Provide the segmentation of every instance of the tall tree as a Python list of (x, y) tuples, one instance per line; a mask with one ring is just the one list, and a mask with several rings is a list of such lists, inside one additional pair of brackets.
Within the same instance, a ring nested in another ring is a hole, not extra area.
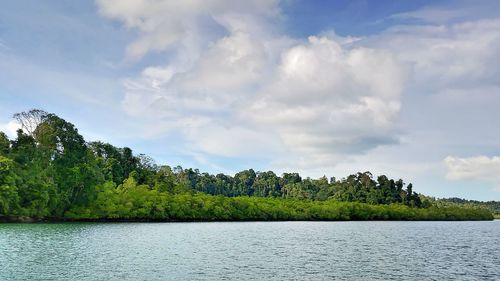
[(234, 177), (234, 184), (233, 189), (234, 189), (233, 193), (236, 195), (245, 195), (250, 196), (254, 194), (254, 190), (253, 185), (256, 178), (256, 174), (254, 170), (252, 169), (248, 169), (250, 170), (246, 170), (236, 173)]
[(34, 136), (35, 132), (38, 127), (48, 115), (48, 113), (42, 110), (38, 109), (31, 109), (31, 110), (18, 113), (14, 114), (13, 118), (19, 122), (23, 130), (27, 132), (28, 134), (29, 135)]

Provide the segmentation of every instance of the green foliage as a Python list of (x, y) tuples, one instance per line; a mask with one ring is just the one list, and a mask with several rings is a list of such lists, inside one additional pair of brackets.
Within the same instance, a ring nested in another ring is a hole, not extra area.
[(15, 175), (13, 172), (14, 161), (10, 159), (0, 155), (0, 215), (7, 215), (13, 213), (15, 213), (18, 207), (19, 198), (16, 185), (15, 184)]
[(6, 134), (5, 133), (0, 131), (0, 155), (1, 155), (5, 156), (9, 154), (10, 150), (10, 142)]
[(495, 217), (500, 216), (500, 201), (485, 201), (487, 202), (473, 200), (469, 200), (458, 198), (450, 198), (436, 199), (432, 197), (428, 197), (426, 196), (420, 195), (425, 201), (428, 205), (432, 205), (444, 207), (448, 207), (452, 206), (466, 208), (482, 208), (488, 210), (495, 215)]
[(412, 184), (405, 185), (404, 181), (390, 179), (382, 175), (375, 180), (370, 172), (353, 174), (341, 180), (322, 178), (317, 179), (303, 178), (297, 173), (285, 173), (280, 177), (271, 171), (257, 172), (251, 169), (242, 171), (233, 175), (200, 173), (198, 169), (185, 169), (181, 167), (157, 166), (151, 158), (142, 154), (134, 155), (130, 148), (118, 148), (106, 143), (98, 142), (86, 143), (74, 125), (57, 116), (41, 110), (32, 110), (14, 115), (25, 131), (18, 130), (16, 139), (11, 141), (0, 131), (0, 216), (25, 216), (43, 218), (94, 220), (98, 219), (125, 220), (131, 219), (172, 221), (215, 220), (340, 220), (401, 219), (406, 220), (491, 219), (491, 213), (472, 204), (458, 206), (455, 202), (438, 201), (414, 193)]
[(333, 200), (320, 201), (264, 197), (236, 197), (214, 196), (201, 193), (191, 194), (171, 194), (149, 189), (146, 185), (136, 185), (135, 181), (128, 181), (121, 187), (115, 188), (114, 184), (110, 182), (104, 184), (98, 188), (97, 200), (87, 207), (77, 207), (67, 212), (66, 217), (70, 219), (81, 220), (148, 220), (171, 221), (227, 221), (250, 220), (254, 221), (279, 220), (419, 220), (488, 220), (493, 218), (491, 213), (484, 209), (448, 207), (412, 208), (402, 204), (376, 205), (354, 202), (341, 202)]

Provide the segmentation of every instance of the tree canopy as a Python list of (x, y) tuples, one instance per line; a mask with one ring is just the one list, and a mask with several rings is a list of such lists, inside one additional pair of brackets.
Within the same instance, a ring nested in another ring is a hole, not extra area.
[[(436, 208), (440, 207), (436, 200), (416, 193), (411, 183), (407, 185), (401, 179), (393, 180), (384, 175), (375, 177), (369, 172), (357, 173), (341, 179), (322, 177), (317, 179), (303, 178), (297, 173), (285, 173), (280, 176), (271, 171), (255, 171), (251, 169), (238, 172), (234, 176), (222, 174), (213, 175), (201, 172), (197, 169), (157, 165), (152, 158), (142, 154), (136, 154), (128, 147), (120, 148), (104, 142), (86, 142), (73, 124), (54, 114), (36, 109), (14, 114), (14, 118), (22, 125), (15, 139), (11, 140), (0, 131), (0, 216), (26, 216), (40, 218), (76, 218), (80, 219), (103, 218), (204, 219), (346, 219), (400, 219), (405, 217), (391, 212), (404, 212), (408, 219), (424, 219), (439, 218)], [(454, 205), (447, 204), (442, 211), (449, 212), (444, 218), (453, 218), (452, 212), (461, 213), (455, 217), (473, 217), (481, 212), (471, 205), (466, 212)], [(351, 210), (342, 216), (344, 208)], [(358, 211), (369, 212), (362, 216)], [(383, 207), (369, 207), (365, 206), (387, 206)]]

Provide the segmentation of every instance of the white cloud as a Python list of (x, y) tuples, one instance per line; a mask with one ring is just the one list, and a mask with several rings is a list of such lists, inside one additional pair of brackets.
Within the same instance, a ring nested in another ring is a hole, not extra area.
[(396, 14), (389, 17), (391, 19), (397, 19), (414, 20), (418, 20), (429, 23), (445, 23), (451, 20), (467, 16), (467, 10), (463, 9), (435, 8), (437, 7), (424, 7), (424, 8), (414, 11)]
[(353, 48), (326, 37), (312, 37), (304, 43), (283, 50), (281, 62), (276, 67), (276, 71), (271, 82), (265, 85), (251, 102), (251, 106), (242, 109), (243, 116), (264, 127), (268, 127), (279, 134), (289, 152), (302, 162), (314, 165), (333, 166), (340, 155), (362, 152), (383, 144), (395, 142), (394, 121), (400, 110), (400, 99), (406, 76), (404, 67), (388, 52), (366, 48)]
[(16, 131), (21, 128), (20, 124), (13, 120), (10, 121), (4, 124), (0, 123), (0, 131), (5, 133), (8, 137), (12, 139), (16, 137), (17, 134)]
[[(250, 157), (272, 159), (275, 166), (294, 164), (304, 168), (333, 166), (347, 154), (359, 153), (381, 145), (397, 142), (394, 123), (400, 109), (400, 100), (406, 77), (406, 69), (389, 52), (373, 48), (353, 47), (358, 38), (336, 36), (333, 31), (317, 37), (313, 36), (304, 42), (273, 34), (271, 18), (280, 16), (276, 1), (239, 2), (209, 1), (164, 2), (160, 1), (127, 1), (115, 6), (108, 1), (98, 1), (102, 15), (123, 22), (127, 27), (139, 30), (139, 38), (128, 47), (129, 56), (138, 58), (151, 51), (170, 49), (175, 53), (168, 65), (147, 67), (139, 78), (128, 78), (125, 83), (126, 92), (122, 104), (125, 111), (134, 117), (144, 119), (146, 135), (163, 134), (169, 130), (180, 131), (194, 152), (230, 157)], [(200, 36), (200, 19), (207, 23), (207, 18), (225, 31), (218, 34), (204, 35), (206, 40), (185, 40)]]
[[(128, 81), (123, 106), (128, 113), (137, 117), (151, 116), (155, 122), (182, 132), (193, 149), (199, 152), (229, 157), (248, 156), (274, 158), (274, 165), (295, 163), (303, 168), (333, 166), (346, 154), (358, 153), (382, 145), (396, 142), (394, 120), (400, 109), (400, 99), (406, 76), (404, 67), (388, 52), (369, 48), (354, 48), (328, 37), (311, 37), (307, 42), (296, 42), (288, 38), (264, 39), (240, 31), (213, 42), (190, 69), (176, 72), (173, 66), (147, 68), (139, 79)], [(156, 130), (160, 134), (166, 130)]]
[[(216, 24), (222, 26), (230, 32), (242, 31), (246, 32), (259, 30), (262, 26), (263, 18), (271, 19), (279, 15), (278, 1), (271, 0), (247, 1), (205, 0), (166, 1), (160, 0), (124, 0), (120, 1), (106, 0), (97, 0), (100, 14), (106, 17), (120, 21), (127, 27), (139, 31), (139, 38), (130, 44), (127, 48), (127, 55), (131, 58), (137, 59), (151, 51), (161, 51), (178, 44), (186, 46), (187, 43), (194, 43), (190, 40), (198, 41), (206, 36), (206, 32), (212, 33), (205, 27), (212, 27)], [(192, 44), (189, 44), (188, 48), (193, 48)]]
[[(126, 79), (122, 106), (125, 112), (144, 124), (143, 129), (146, 135), (153, 137), (172, 130), (184, 137), (187, 149), (198, 155), (214, 155), (226, 157), (253, 157), (270, 161), (273, 168), (306, 171), (319, 168), (325, 170), (336, 164), (386, 144), (398, 143), (401, 130), (399, 126), (403, 98), (418, 102), (422, 107), (415, 109), (413, 105), (407, 103), (407, 110), (418, 110), (414, 115), (439, 124), (442, 112), (454, 113), (456, 103), (441, 101), (445, 108), (427, 106), (420, 97), (441, 96), (451, 101), (457, 97), (454, 93), (468, 91), (484, 96), (483, 89), (497, 89), (499, 75), (500, 21), (494, 19), (436, 25), (430, 20), (440, 13), (425, 11), (410, 16), (427, 17), (425, 24), (397, 26), (378, 34), (363, 38), (342, 37), (330, 32), (300, 40), (281, 35), (276, 30), (274, 18), (280, 18), (280, 12), (276, 1), (247, 2), (203, 1), (164, 2), (160, 1), (125, 1), (116, 6), (107, 1), (98, 1), (102, 15), (119, 21), (138, 32), (138, 38), (128, 46), (128, 57), (137, 59), (149, 52), (165, 51), (168, 63), (147, 66), (139, 76)], [(439, 143), (428, 131), (428, 122), (408, 130), (420, 130), (428, 143)], [(443, 154), (432, 160), (438, 162), (446, 155), (453, 153)], [(412, 144), (419, 141), (406, 134)]]
[(446, 178), (450, 180), (477, 180), (485, 182), (489, 182), (495, 184), (497, 191), (500, 191), (500, 157), (496, 156), (491, 157), (483, 156), (464, 158), (449, 156), (444, 159), (444, 162), (447, 168)]
[(483, 0), (480, 6), (471, 1), (455, 0), (440, 3), (436, 3), (430, 6), (425, 6), (417, 10), (396, 14), (389, 17), (388, 19), (416, 21), (423, 23), (442, 24), (471, 20), (475, 20), (487, 18), (494, 18), (498, 16), (498, 10), (500, 7), (500, 3), (495, 0)]
[(216, 120), (211, 119), (206, 125), (184, 128), (183, 131), (190, 144), (196, 150), (213, 155), (228, 157), (241, 157), (267, 159), (283, 152), (279, 136), (271, 133), (265, 133), (255, 129), (233, 124), (226, 126), (222, 124), (218, 124)]
[(486, 84), (498, 84), (498, 77), (500, 70), (497, 66), (500, 59), (500, 19), (490, 19), (486, 20), (469, 21), (447, 25), (407, 25), (393, 27), (381, 34), (373, 36), (364, 43), (374, 47), (388, 49), (399, 59), (413, 65), (413, 78), (415, 85), (420, 85), (420, 89), (434, 91), (445, 88), (455, 87), (459, 88), (480, 86)]

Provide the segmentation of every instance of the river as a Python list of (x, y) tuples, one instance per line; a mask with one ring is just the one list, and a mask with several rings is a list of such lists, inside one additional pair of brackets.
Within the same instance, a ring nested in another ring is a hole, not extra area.
[(500, 280), (500, 220), (473, 222), (221, 222), (199, 223), (76, 223), (0, 224), (0, 280), (219, 280)]

